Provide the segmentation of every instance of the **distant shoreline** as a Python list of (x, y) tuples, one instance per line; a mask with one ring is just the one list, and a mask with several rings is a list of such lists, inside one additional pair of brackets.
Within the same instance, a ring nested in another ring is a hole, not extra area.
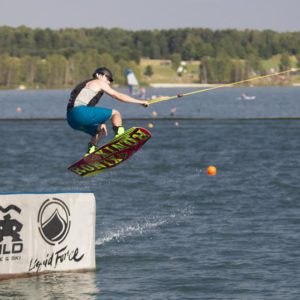
[[(282, 85), (256, 85), (252, 86), (246, 85), (246, 86), (242, 84), (237, 86), (238, 85), (233, 85), (222, 83), (216, 84), (212, 84), (190, 83), (152, 83), (148, 85), (150, 86), (145, 86), (145, 88), (211, 88), (220, 86), (228, 88), (241, 87), (245, 88), (245, 87), (249, 88), (258, 87), (300, 87), (300, 83), (294, 83)], [(68, 87), (46, 88), (34, 88), (22, 86), (23, 87), (9, 88), (9, 89), (2, 87), (0, 87), (0, 91), (11, 91), (15, 90), (16, 91), (43, 90), (69, 90), (73, 88), (74, 87)], [(128, 87), (124, 86), (115, 85), (114, 88), (126, 88)]]
[(198, 87), (202, 88), (211, 87), (222, 85), (223, 84), (210, 84), (186, 83), (153, 83), (149, 85), (149, 86), (153, 88), (189, 88), (194, 88)]
[[(227, 84), (223, 83), (215, 84), (211, 84), (183, 83), (182, 84), (178, 83), (152, 83), (154, 84), (150, 84), (149, 87), (156, 88), (207, 88), (220, 86), (225, 87), (246, 87), (242, 84), (238, 86), (236, 85), (234, 86), (229, 83)], [(257, 85), (251, 86), (247, 85), (247, 87), (272, 87), (276, 86), (281, 87), (300, 87), (300, 83), (291, 83), (293, 84), (285, 85)]]

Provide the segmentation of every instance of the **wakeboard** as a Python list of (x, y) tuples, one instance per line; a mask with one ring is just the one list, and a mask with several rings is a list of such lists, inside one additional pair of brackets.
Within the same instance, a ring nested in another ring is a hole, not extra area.
[(82, 177), (87, 177), (99, 174), (118, 165), (128, 159), (144, 145), (151, 137), (151, 133), (147, 129), (140, 127), (132, 127), (126, 131), (118, 137), (114, 139), (102, 146), (92, 153), (76, 162), (67, 168), (68, 170)]

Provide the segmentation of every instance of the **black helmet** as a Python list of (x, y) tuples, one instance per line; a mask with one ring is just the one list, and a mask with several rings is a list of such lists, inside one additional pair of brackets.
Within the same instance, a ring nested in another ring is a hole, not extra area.
[(99, 67), (101, 68), (97, 68), (92, 75), (95, 79), (96, 77), (96, 75), (105, 75), (110, 82), (113, 82), (113, 77), (112, 72), (108, 69), (104, 67)]

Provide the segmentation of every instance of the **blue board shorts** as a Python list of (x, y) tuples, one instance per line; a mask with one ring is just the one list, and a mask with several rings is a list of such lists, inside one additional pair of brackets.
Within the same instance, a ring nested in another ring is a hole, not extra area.
[(110, 119), (112, 115), (112, 109), (102, 108), (104, 107), (84, 106), (76, 106), (67, 112), (67, 121), (70, 127), (76, 130), (82, 131), (93, 136), (97, 133), (97, 129), (99, 125), (104, 123)]

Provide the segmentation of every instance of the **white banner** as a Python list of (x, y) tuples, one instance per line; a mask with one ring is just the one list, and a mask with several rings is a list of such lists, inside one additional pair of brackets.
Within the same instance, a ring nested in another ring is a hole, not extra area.
[(0, 194), (0, 277), (5, 277), (12, 274), (17, 275), (25, 273), (38, 273), (48, 271), (63, 271), (95, 269), (95, 196), (91, 193), (83, 193), (31, 194)]

